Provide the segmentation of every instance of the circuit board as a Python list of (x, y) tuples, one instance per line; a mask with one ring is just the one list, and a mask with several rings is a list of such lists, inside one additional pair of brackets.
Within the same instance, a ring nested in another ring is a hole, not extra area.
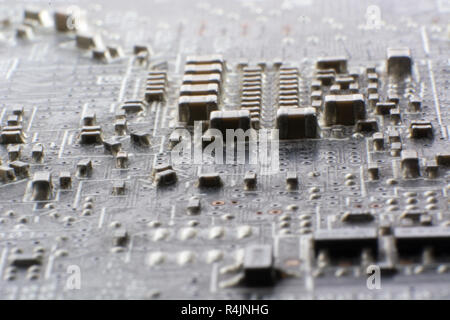
[[(0, 299), (450, 299), (450, 216), (448, 196), (450, 189), (449, 101), (450, 45), (450, 1), (315, 1), (311, 0), (181, 1), (28, 1), (0, 0)], [(269, 149), (269, 155), (251, 160), (252, 144), (260, 155)], [(229, 131), (249, 133), (243, 140), (227, 135)], [(238, 162), (239, 150), (244, 151), (244, 161)]]

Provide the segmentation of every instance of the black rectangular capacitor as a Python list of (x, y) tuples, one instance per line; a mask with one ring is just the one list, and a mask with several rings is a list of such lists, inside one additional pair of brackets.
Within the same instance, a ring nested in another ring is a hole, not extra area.
[(247, 286), (269, 286), (273, 284), (275, 279), (275, 271), (273, 263), (273, 254), (271, 245), (265, 245), (260, 244), (256, 245), (252, 245), (248, 246), (245, 250), (243, 268), (244, 266), (244, 281)]

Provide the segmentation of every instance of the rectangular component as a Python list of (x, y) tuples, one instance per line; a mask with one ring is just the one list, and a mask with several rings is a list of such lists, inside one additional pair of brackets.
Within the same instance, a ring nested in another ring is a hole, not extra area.
[(347, 72), (347, 59), (344, 57), (320, 57), (316, 62), (316, 68), (319, 69), (332, 69), (336, 71), (336, 73), (343, 73)]
[(218, 110), (218, 97), (215, 95), (207, 95), (205, 96), (181, 96), (179, 99), (179, 119), (181, 122), (185, 122), (189, 125), (193, 125), (194, 121), (209, 120), (210, 114), (213, 111)]
[(365, 119), (365, 106), (364, 99), (362, 94), (353, 94), (349, 95), (329, 95), (325, 96), (324, 121), (327, 126), (332, 125), (354, 125), (358, 119)]
[(279, 130), (279, 139), (291, 139), (312, 138), (316, 138), (318, 135), (318, 126), (316, 112), (314, 108), (291, 108), (288, 107), (284, 108), (280, 108), (277, 112), (277, 127)]
[(250, 128), (250, 114), (249, 110), (232, 110), (230, 111), (215, 111), (211, 112), (210, 117), (210, 128), (221, 130), (224, 134), (226, 131), (226, 129), (242, 129), (245, 131)]

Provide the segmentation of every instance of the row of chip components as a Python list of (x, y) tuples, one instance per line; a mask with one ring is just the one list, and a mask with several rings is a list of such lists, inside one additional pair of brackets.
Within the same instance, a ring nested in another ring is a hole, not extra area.
[[(299, 86), (298, 69), (279, 65), (278, 92), (277, 127), (280, 131), (280, 139), (318, 138), (319, 127), (317, 119), (318, 113), (323, 113), (323, 123), (326, 127), (337, 125), (357, 125), (358, 131), (377, 131), (378, 126), (376, 120), (372, 119), (366, 120), (366, 107), (364, 95), (359, 91), (359, 72), (348, 71), (346, 57), (327, 57), (318, 59), (316, 63), (316, 74), (312, 84), (311, 103), (311, 108), (297, 108), (299, 104), (298, 96)], [(203, 100), (202, 114), (197, 113), (197, 119), (188, 119), (188, 112), (180, 107), (180, 118), (191, 124), (196, 120), (208, 120), (207, 114), (210, 114), (210, 128), (232, 129), (236, 126), (244, 130), (248, 128), (248, 119), (250, 114), (251, 127), (258, 128), (255, 124), (261, 108), (263, 69), (259, 64), (256, 68), (245, 65), (242, 69), (241, 111), (213, 111), (216, 107), (215, 100), (207, 107), (207, 101)], [(380, 102), (378, 94), (378, 75), (374, 66), (366, 69), (368, 84), (369, 104), (373, 105), (375, 114), (384, 115), (387, 109), (396, 125), (400, 119), (400, 113), (397, 107), (398, 103), (398, 97), (388, 97), (388, 102)], [(400, 61), (406, 65), (409, 57), (395, 58), (391, 55), (387, 62), (389, 71)], [(420, 109), (420, 101), (411, 97), (409, 103), (412, 110), (416, 112)], [(182, 90), (181, 94), (187, 94), (186, 90)], [(185, 108), (191, 111), (195, 108)], [(394, 72), (390, 71), (389, 76)]]
[(378, 115), (389, 115), (395, 124), (397, 124), (400, 118), (400, 110), (398, 109), (398, 105), (399, 99), (398, 95), (388, 94), (387, 101), (380, 101), (380, 96), (378, 91), (379, 87), (379, 79), (378, 74), (375, 67), (366, 68), (367, 87), (368, 101), (369, 107), (371, 107), (374, 113)]
[[(16, 34), (17, 38), (30, 40), (34, 38), (34, 33), (38, 27), (47, 28), (53, 25), (56, 31), (66, 34), (75, 33), (75, 43), (77, 48), (84, 50), (91, 50), (93, 59), (107, 63), (113, 60), (121, 58), (125, 55), (121, 46), (116, 44), (110, 44), (105, 46), (102, 39), (99, 34), (92, 33), (88, 31), (85, 13), (81, 10), (71, 5), (71, 7), (59, 9), (53, 13), (53, 24), (50, 13), (46, 10), (25, 9), (24, 13), (24, 17), (21, 25), (17, 27)], [(134, 45), (133, 52), (136, 62), (141, 65), (147, 65), (149, 61), (152, 51), (150, 47), (146, 45)]]
[(188, 56), (186, 60), (182, 85), (180, 91), (178, 105), (179, 117), (179, 121), (189, 125), (193, 125), (195, 121), (209, 121), (211, 112), (219, 109), (223, 87), (223, 81), (225, 76), (226, 68), (225, 62), (221, 55), (209, 55), (207, 56)]
[[(144, 113), (151, 102), (164, 102), (167, 97), (167, 92), (168, 82), (167, 71), (163, 70), (153, 70), (148, 72), (146, 80), (144, 96), (144, 100), (128, 100), (123, 103), (115, 115), (114, 128), (116, 136), (123, 136), (127, 134), (128, 128), (127, 116)], [(128, 152), (122, 149), (122, 145), (115, 136), (109, 139), (104, 141), (103, 144), (106, 151), (114, 155), (116, 160), (116, 168), (126, 169), (129, 163)], [(150, 146), (151, 142), (151, 137), (150, 133), (144, 130), (139, 130), (135, 131), (131, 130), (130, 134), (130, 142), (137, 146), (144, 147)]]
[[(210, 112), (210, 120), (209, 127), (212, 129), (218, 129), (224, 133), (228, 129), (241, 129), (246, 130), (250, 128), (256, 129), (260, 129), (260, 114), (262, 106), (263, 94), (264, 69), (261, 65), (253, 66), (249, 66), (246, 64), (241, 66), (241, 100), (240, 109), (236, 110), (218, 110)], [(280, 67), (281, 71), (279, 92), (281, 97), (280, 101), (285, 101), (285, 105), (278, 110), (278, 115), (277, 122), (281, 139), (316, 138), (318, 134), (318, 129), (316, 113), (312, 108), (298, 108), (298, 95), (299, 89), (298, 68), (286, 68)]]
[[(341, 110), (344, 112), (339, 112), (331, 105), (328, 109), (326, 96), (323, 102), (324, 90), (329, 95), (333, 96), (342, 95), (348, 95), (337, 100), (347, 101), (351, 100), (350, 95), (360, 94), (358, 81), (359, 79), (359, 72), (348, 71), (347, 64), (347, 59), (344, 57), (327, 57), (323, 58), (319, 58), (316, 63), (316, 75), (311, 85), (311, 100), (312, 106), (320, 110), (324, 103), (324, 117), (326, 125), (339, 124), (347, 125), (352, 124), (363, 116), (360, 106), (361, 102), (352, 110), (358, 112), (356, 117), (351, 117), (351, 110)], [(388, 95), (386, 102), (380, 102), (380, 98), (378, 93), (379, 85), (379, 77), (375, 67), (366, 67), (368, 103), (375, 110), (375, 114), (392, 114), (393, 121), (398, 121), (399, 117), (399, 112), (398, 108), (399, 96), (391, 92)], [(411, 72), (412, 59), (408, 48), (387, 48), (387, 74), (390, 76), (400, 76), (409, 75)], [(420, 112), (420, 101), (412, 95), (409, 99), (409, 112)], [(332, 97), (329, 97), (330, 100), (336, 100)], [(356, 100), (360, 100), (361, 96)]]
[[(388, 90), (387, 98), (386, 101), (380, 101), (380, 96), (378, 91), (379, 87), (379, 76), (377, 72), (375, 67), (366, 67), (367, 89), (367, 95), (368, 105), (372, 108), (374, 113), (378, 115), (389, 115), (393, 124), (398, 124), (401, 120), (401, 114), (399, 106), (400, 96), (393, 90)], [(407, 109), (408, 113), (416, 113), (421, 111), (421, 101), (418, 97), (411, 93), (407, 95), (408, 100)]]
[(278, 107), (294, 107), (298, 108), (300, 106), (299, 101), (299, 72), (298, 68), (294, 67), (285, 66), (281, 65), (278, 70)]
[[(263, 88), (264, 76), (263, 69), (261, 65), (255, 66), (243, 66), (241, 72), (241, 99), (240, 110), (248, 110), (250, 118), (250, 126), (255, 129), (260, 129), (260, 123), (261, 113), (263, 94)], [(247, 129), (246, 127), (241, 129)]]
[[(23, 131), (23, 123), (25, 114), (24, 112), (24, 108), (20, 106), (12, 107), (11, 113), (7, 117), (5, 126), (0, 130), (0, 143), (8, 145), (7, 149), (9, 164), (2, 164), (2, 160), (0, 157), (0, 181), (7, 183), (14, 181), (18, 178), (25, 178), (29, 176), (30, 165), (27, 163), (20, 160), (22, 153), (22, 146), (26, 141), (26, 137)], [(44, 149), (42, 144), (38, 143), (33, 146), (31, 150), (31, 158), (37, 163), (42, 163), (44, 156)]]
[[(401, 150), (393, 156), (400, 158), (399, 165), (400, 176), (405, 179), (415, 179), (420, 177), (430, 179), (434, 179), (445, 173), (450, 163), (450, 153), (437, 153), (434, 158), (421, 158), (416, 150), (408, 149), (410, 150)], [(380, 171), (378, 165), (373, 162), (368, 162), (368, 175), (370, 180), (376, 180), (380, 179)], [(377, 143), (374, 136), (373, 144)]]
[[(366, 108), (364, 96), (359, 90), (359, 72), (348, 71), (346, 57), (326, 57), (317, 59), (315, 70), (315, 76), (311, 84), (311, 108), (297, 109), (286, 109), (283, 105), (296, 107), (295, 100), (279, 96), (279, 108), (277, 112), (277, 127), (280, 131), (280, 139), (288, 139), (311, 138), (317, 137), (319, 127), (317, 121), (317, 114), (322, 113), (323, 126), (346, 125), (356, 125), (358, 131), (378, 131), (378, 125), (375, 119), (366, 119)], [(381, 102), (378, 94), (379, 78), (375, 67), (366, 68), (368, 101), (375, 115), (389, 115), (393, 124), (398, 124), (401, 120), (398, 95), (390, 93), (386, 102)], [(409, 75), (410, 71), (411, 59), (409, 50), (396, 50), (388, 49), (387, 67), (389, 76)], [(419, 137), (432, 136), (432, 129), (431, 124), (414, 124), (410, 127), (411, 137)], [(408, 102), (409, 112), (419, 112), (421, 108), (420, 100), (411, 95)], [(284, 79), (279, 81), (279, 87), (285, 84)], [(280, 64), (280, 78), (283, 70)], [(401, 56), (396, 56), (397, 52)]]
[[(297, 68), (279, 66), (279, 104), (280, 108), (277, 112), (277, 127), (280, 131), (280, 139), (317, 138), (319, 129), (315, 108), (298, 108), (299, 102), (298, 98), (299, 86), (299, 73)], [(260, 128), (256, 124), (260, 113), (262, 98), (262, 92), (263, 68), (259, 65), (255, 67), (242, 66), (242, 79), (241, 106), (240, 110), (228, 111), (210, 111), (210, 128), (216, 128), (221, 130), (238, 128), (246, 130), (250, 127), (249, 120), (253, 128)], [(327, 112), (328, 118), (334, 117), (338, 119), (329, 119), (330, 124), (355, 124), (356, 120), (363, 119), (365, 114), (363, 95), (357, 96), (350, 95), (345, 97), (330, 95)], [(336, 71), (341, 72), (346, 69), (346, 59), (335, 59), (329, 58), (317, 64), (322, 68), (326, 67), (332, 70), (333, 80)], [(347, 86), (355, 79), (343, 76), (342, 85)], [(203, 120), (209, 120), (205, 116)]]
[[(121, 150), (121, 143), (117, 141), (116, 136), (108, 139), (104, 139), (101, 126), (97, 125), (96, 120), (96, 114), (89, 110), (88, 110), (83, 113), (80, 125), (82, 126), (79, 134), (78, 139), (81, 144), (103, 144), (105, 151), (114, 155), (116, 159), (116, 168), (126, 168), (128, 165), (128, 152)], [(121, 109), (116, 115), (115, 124), (114, 123), (115, 129), (117, 135), (123, 135), (126, 133), (127, 123), (125, 117), (126, 113), (124, 109)], [(88, 177), (92, 171), (92, 164), (91, 161), (82, 162), (77, 165), (79, 176), (84, 176)], [(70, 175), (66, 176), (64, 185), (69, 185)], [(124, 105), (134, 105), (134, 102), (129, 102)], [(137, 107), (131, 107), (132, 111)], [(132, 141), (133, 137), (131, 137)]]
[[(279, 130), (279, 135), (280, 139), (290, 139), (317, 138), (319, 135), (320, 127), (318, 121), (318, 114), (323, 111), (324, 117), (324, 124), (328, 126), (336, 124), (351, 125), (355, 124), (356, 120), (364, 118), (364, 101), (362, 97), (351, 94), (345, 95), (336, 95), (332, 93), (349, 92), (357, 92), (358, 86), (356, 82), (358, 78), (347, 73), (347, 59), (344, 57), (328, 57), (324, 58), (319, 58), (316, 63), (316, 68), (315, 77), (312, 82), (311, 89), (311, 107), (299, 108), (299, 73), (297, 68), (280, 66), (278, 78), (278, 108), (277, 113), (276, 126)], [(325, 104), (323, 97), (325, 93)], [(324, 110), (321, 109), (324, 103)]]
[(225, 137), (226, 134), (226, 130), (230, 129), (234, 130), (241, 129), (245, 131), (251, 128), (258, 130), (260, 127), (261, 113), (263, 97), (264, 70), (261, 65), (249, 66), (246, 63), (239, 66), (241, 75), (241, 95), (240, 108), (236, 110), (218, 110), (210, 112), (210, 117), (209, 128), (220, 130)]
[[(148, 106), (147, 100), (130, 100), (121, 104), (119, 110), (116, 111), (114, 123), (115, 135), (106, 139), (103, 138), (101, 127), (97, 125), (96, 116), (94, 112), (87, 110), (83, 113), (81, 121), (81, 128), (79, 136), (79, 141), (83, 144), (103, 144), (105, 152), (111, 154), (115, 157), (116, 168), (121, 169), (126, 169), (129, 164), (128, 152), (122, 149), (122, 143), (118, 137), (129, 134), (131, 143), (136, 147), (145, 148), (151, 146), (151, 133), (145, 130), (138, 130), (128, 129), (127, 117), (145, 112)], [(177, 175), (173, 172), (164, 172), (157, 175), (153, 173), (154, 182), (159, 186), (173, 183), (172, 178)], [(153, 79), (156, 79), (157, 87), (161, 83), (167, 84), (167, 77), (165, 71), (153, 71), (149, 73), (149, 82), (153, 84)], [(165, 85), (164, 88), (158, 88), (157, 91), (163, 91), (163, 96), (165, 93)], [(158, 93), (157, 101), (162, 96)]]
[(145, 94), (145, 100), (149, 103), (156, 101), (164, 101), (166, 97), (166, 89), (168, 85), (167, 72), (165, 71), (149, 71), (146, 81)]
[[(75, 39), (76, 47), (83, 50), (92, 50), (92, 58), (96, 60), (108, 63), (112, 60), (119, 59), (125, 55), (124, 51), (120, 45), (114, 44), (104, 45), (102, 37), (98, 34), (87, 31), (87, 22), (84, 15), (84, 12), (80, 10), (76, 10), (72, 7), (70, 8), (62, 9), (54, 13), (54, 26), (57, 31), (63, 33), (68, 33), (75, 32)], [(142, 45), (138, 44), (133, 46), (133, 53), (135, 57), (135, 61), (139, 64), (148, 64), (152, 51), (150, 47), (146, 45)]]
[(290, 139), (313, 138), (317, 138), (319, 125), (318, 127), (316, 112), (315, 108), (307, 107), (305, 108), (300, 106), (299, 93), (299, 86), (300, 74), (298, 68), (287, 66), (280, 64), (278, 68), (278, 88), (278, 105), (276, 123), (276, 127), (279, 131), (279, 138), (283, 140)]
[(86, 20), (82, 11), (73, 6), (70, 8), (59, 9), (53, 13), (53, 23), (50, 13), (46, 10), (42, 10), (28, 9), (24, 10), (24, 15), (22, 23), (16, 30), (16, 36), (21, 39), (25, 39), (29, 40), (34, 37), (34, 33), (38, 27), (47, 28), (54, 26), (56, 31), (64, 33), (76, 32), (75, 42), (77, 47), (81, 49), (92, 49), (92, 57), (97, 60), (108, 61), (114, 58), (118, 58), (124, 55), (123, 54), (122, 49), (118, 46), (109, 46), (105, 48), (102, 43), (101, 38), (97, 35), (92, 35), (81, 30), (86, 29)]
[[(319, 128), (316, 112), (321, 111), (322, 100), (317, 106), (310, 108), (299, 108), (299, 73), (297, 68), (285, 67), (279, 66), (278, 85), (278, 105), (276, 126), (279, 130), (280, 139), (318, 138)], [(365, 118), (365, 108), (363, 95), (326, 95), (325, 124), (330, 125), (338, 124), (347, 125), (353, 125), (359, 120)], [(261, 78), (262, 69), (259, 65), (258, 68), (243, 68), (243, 79), (241, 103), (241, 109), (259, 108), (261, 103)], [(335, 79), (336, 73), (340, 73), (339, 88), (348, 89), (358, 79), (358, 75), (351, 75), (343, 74), (347, 69), (347, 60), (343, 58), (325, 58), (318, 60), (317, 67), (323, 71), (316, 76), (331, 80), (328, 82), (322, 79), (325, 85), (331, 84)], [(232, 118), (234, 113), (235, 123), (244, 123), (247, 116), (241, 112), (231, 111), (227, 114), (215, 112), (211, 115), (212, 129), (218, 126), (214, 124), (220, 122), (229, 124), (233, 123), (227, 118)], [(242, 130), (246, 128), (241, 126)]]
[[(30, 186), (31, 199), (34, 201), (44, 201), (52, 198), (54, 187), (50, 171), (38, 171), (33, 174)], [(6, 166), (0, 165), (0, 181), (9, 182), (15, 180), (15, 177), (26, 178), (30, 176), (29, 168), (29, 164), (19, 161), (15, 161)], [(158, 165), (153, 168), (151, 177), (156, 186), (170, 185), (177, 181), (177, 175), (170, 165)], [(77, 163), (76, 172), (76, 177), (80, 179), (85, 179), (91, 177), (93, 173), (93, 167), (91, 159), (82, 159)], [(65, 190), (72, 188), (72, 174), (68, 171), (61, 171), (59, 175), (59, 188)], [(124, 193), (125, 185), (123, 181), (115, 181), (113, 184), (113, 195), (120, 195)], [(118, 151), (116, 160), (120, 158), (123, 151)], [(124, 168), (123, 166), (115, 165), (119, 168)]]

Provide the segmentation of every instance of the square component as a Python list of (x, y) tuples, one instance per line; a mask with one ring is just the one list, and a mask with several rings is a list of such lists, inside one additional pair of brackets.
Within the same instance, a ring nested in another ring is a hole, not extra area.
[(411, 52), (409, 48), (404, 47), (400, 48), (387, 48), (387, 71), (389, 75), (398, 76), (406, 76), (411, 74), (412, 64)]
[(279, 139), (290, 139), (313, 138), (317, 138), (318, 134), (318, 126), (316, 112), (314, 108), (291, 108), (280, 108), (277, 112), (277, 127), (279, 130)]
[(272, 247), (269, 245), (251, 245), (245, 249), (243, 266), (244, 270), (244, 279), (247, 286), (268, 286), (274, 283), (275, 277), (275, 270), (273, 266), (273, 260)]
[(338, 56), (340, 57), (323, 57), (319, 58), (316, 62), (316, 68), (322, 70), (332, 69), (336, 71), (338, 73), (343, 73), (347, 72), (347, 59), (344, 57)]

